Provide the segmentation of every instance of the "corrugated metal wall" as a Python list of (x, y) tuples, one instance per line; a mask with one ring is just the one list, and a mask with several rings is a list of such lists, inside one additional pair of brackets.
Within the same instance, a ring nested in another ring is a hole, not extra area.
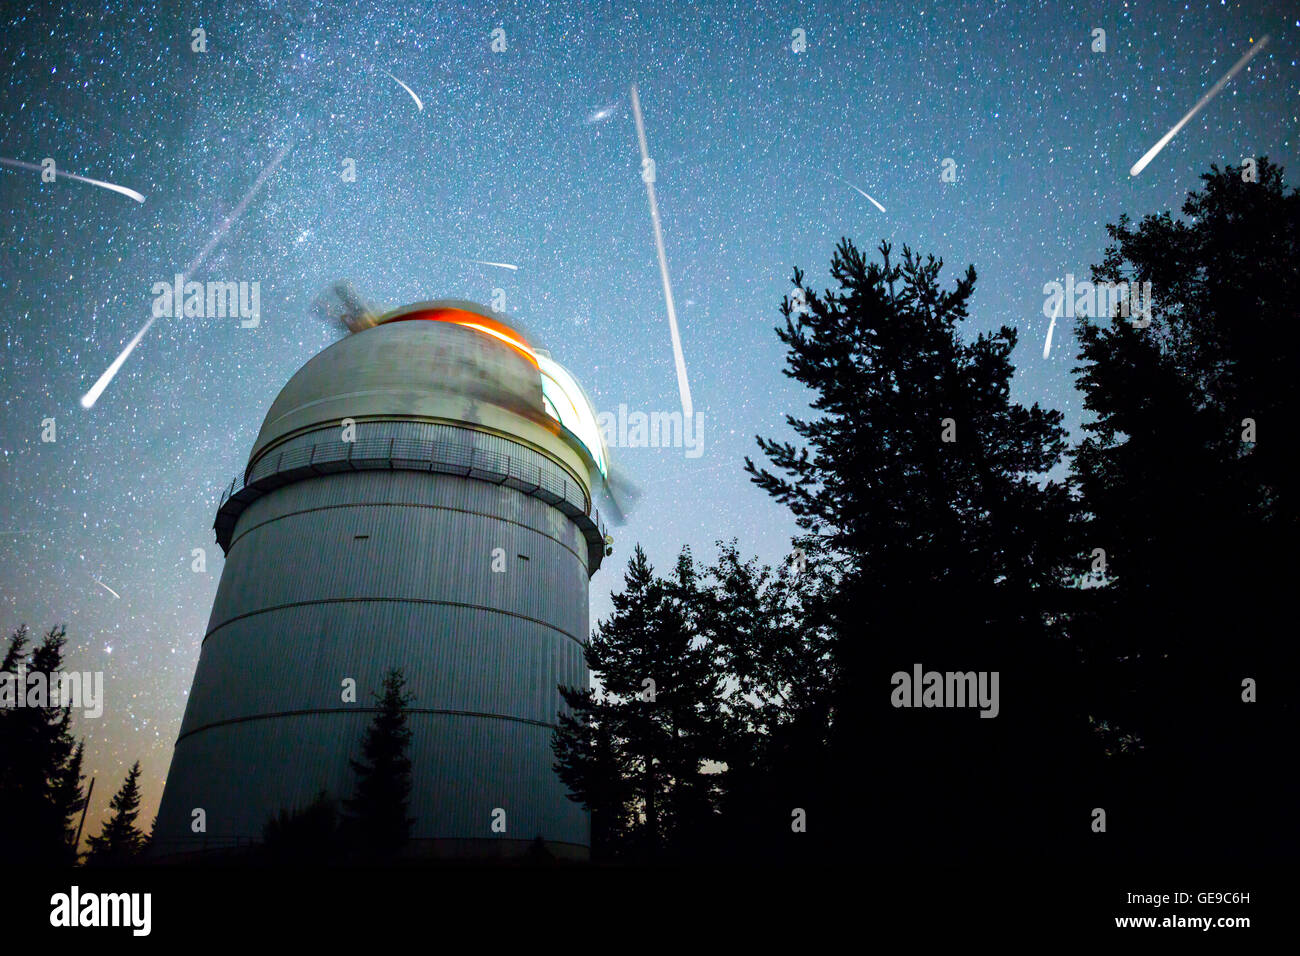
[[(587, 846), (588, 816), (569, 799), (552, 768), (551, 729), (562, 703), (555, 685), (589, 683), (582, 655), (588, 624), (586, 545), (578, 527), (560, 511), (512, 488), (448, 475), (402, 471), (367, 471), (310, 478), (273, 491), (249, 505), (236, 524), (160, 810), (156, 834), (162, 851), (203, 843), (190, 829), (192, 809), (206, 810), (208, 845), (260, 839), (263, 823), (280, 808), (307, 805), (321, 788), (340, 798), (352, 795), (353, 776), (348, 766), (373, 715), (364, 711), (389, 667), (402, 667), (412, 694), (414, 836), (419, 839), (549, 840)], [(344, 678), (357, 681), (357, 704), (340, 700)], [(492, 811), (506, 810), (507, 833), (492, 833)], [(509, 442), (513, 455), (542, 457)], [(507, 569), (493, 572), (494, 557)]]

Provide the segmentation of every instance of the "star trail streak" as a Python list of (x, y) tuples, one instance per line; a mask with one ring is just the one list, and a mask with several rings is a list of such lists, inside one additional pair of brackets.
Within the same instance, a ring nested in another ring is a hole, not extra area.
[(1130, 170), (1130, 176), (1137, 177), (1146, 167), (1186, 124), (1218, 94), (1228, 82), (1248, 64), (1258, 52), (1262, 51), (1269, 41), (1270, 37), (1265, 35), (1244, 54), (1225, 75), (1212, 86), (1197, 102), (1188, 113), (1157, 142)]
[(392, 74), (385, 70), (380, 69), (384, 74), (396, 82), (409, 94), (416, 104), (419, 111), (422, 112), (424, 108), (423, 103), (418, 95), (405, 83)]
[[(145, 197), (135, 190), (116, 184), (91, 178), (73, 173), (68, 173), (58, 169), (56, 164), (54, 171), (55, 176), (86, 183), (124, 195), (143, 205)], [(40, 172), (44, 171), (40, 165), (14, 159), (0, 157), (0, 164)]]
[(690, 418), (693, 414), (693, 404), (684, 359), (664, 247), (660, 217), (655, 192), (655, 176), (648, 174), (650, 160), (637, 88), (634, 83), (630, 89), (630, 93), (642, 163), (642, 177), (646, 187), (651, 214), (655, 243), (669, 324), (681, 404), (684, 418)]
[[(221, 224), (198, 255), (191, 261), (182, 274), (182, 283), (198, 269), (235, 222), (241, 217), (251, 200), (261, 188), (268, 177), (277, 169), (290, 149), (291, 144), (286, 144), (262, 171), (235, 209)], [(92, 408), (156, 320), (155, 316), (151, 316), (95, 383), (80, 399), (81, 406), (86, 409)]]

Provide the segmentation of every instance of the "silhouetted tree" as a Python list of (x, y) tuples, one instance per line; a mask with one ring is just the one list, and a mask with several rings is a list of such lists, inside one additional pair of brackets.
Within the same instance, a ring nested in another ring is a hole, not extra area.
[(635, 789), (631, 780), (632, 760), (623, 749), (621, 737), (616, 743), (614, 727), (618, 722), (619, 714), (614, 706), (596, 697), (589, 688), (561, 687), (560, 692), (570, 710), (560, 712), (552, 746), (557, 761), (554, 768), (567, 787), (571, 798), (589, 811), (591, 818), (591, 851), (593, 860), (609, 860), (617, 858), (625, 852), (634, 824), (633, 808)]
[(54, 810), (61, 824), (64, 835), (65, 854), (60, 862), (69, 864), (77, 862), (78, 849), (74, 844), (78, 822), (86, 800), (82, 787), (84, 776), (82, 771), (84, 752), (84, 741), (78, 742), (72, 755), (61, 770), (51, 796)]
[[(74, 815), (81, 807), (81, 751), (70, 731), (72, 711), (69, 701), (55, 702), (67, 630), (54, 626), (30, 655), (26, 653), (28, 639), (25, 625), (12, 634), (0, 671), (0, 818), (11, 823), (5, 846), (12, 860), (29, 864), (56, 864), (72, 862), (75, 858), (71, 844), (75, 823)], [(24, 706), (18, 706), (20, 680), (25, 691)], [(32, 682), (31, 677), (40, 674), (40, 681)]]
[(337, 803), (323, 789), (308, 807), (293, 810), (281, 809), (265, 823), (263, 830), (263, 842), (268, 858), (277, 863), (307, 864), (324, 862), (332, 859), (337, 851), (339, 816)]
[(137, 760), (130, 769), (122, 787), (110, 801), (111, 816), (103, 825), (99, 835), (88, 838), (87, 866), (120, 865), (131, 862), (140, 854), (145, 842), (145, 837), (136, 824), (140, 807), (139, 777), (141, 772), (140, 764)]
[[(786, 373), (812, 391), (813, 418), (786, 417), (800, 444), (759, 438), (757, 443), (781, 475), (745, 462), (753, 481), (791, 510), (804, 533), (796, 541), (809, 558), (832, 568), (835, 585), (818, 614), (834, 632), (832, 764), (839, 769), (827, 803), (841, 808), (834, 820), (808, 819), (837, 852), (846, 852), (859, 834), (878, 849), (942, 847), (946, 857), (1042, 845), (1048, 794), (1064, 785), (1045, 758), (1073, 720), (1082, 721), (1064, 691), (1071, 678), (1048, 638), (1047, 618), (1076, 551), (1069, 533), (1071, 504), (1064, 484), (1042, 480), (1066, 450), (1060, 413), (1016, 404), (1009, 397), (1016, 332), (1008, 326), (964, 342), (958, 332), (976, 281), (972, 266), (950, 292), (937, 284), (942, 261), (905, 252), (895, 264), (888, 242), (880, 244), (881, 263), (870, 262), (846, 239), (834, 253), (830, 273), (840, 288), (818, 294), (793, 274), (805, 307), (784, 299), (778, 336), (788, 349)], [(997, 719), (978, 719), (973, 711), (895, 709), (891, 704), (891, 676), (918, 663), (928, 670), (999, 672), (1003, 707)]]
[(16, 673), (18, 663), (25, 659), (25, 649), (29, 641), (27, 625), (23, 624), (18, 627), (11, 636), (3, 661), (0, 665), (0, 673)]
[(16, 811), (20, 790), (25, 781), (19, 772), (20, 758), (25, 756), (24, 749), (30, 747), (30, 720), (24, 720), (18, 712), (19, 678), (19, 666), (27, 663), (29, 638), (27, 625), (22, 625), (11, 634), (3, 661), (0, 665), (0, 689), (0, 804), (5, 808), (3, 819), (11, 820)]
[(775, 570), (752, 559), (742, 560), (734, 541), (718, 542), (719, 558), (706, 572), (699, 596), (701, 633), (716, 650), (726, 681), (718, 701), (722, 760), (725, 765), (722, 827), (730, 857), (757, 857), (767, 861), (801, 858), (809, 849), (807, 836), (791, 832), (792, 814), (797, 808), (822, 821), (832, 809), (819, 803), (828, 771), (834, 661), (830, 656), (832, 632), (818, 618), (822, 593), (834, 582), (816, 565), (799, 552)]
[(378, 710), (363, 739), (361, 760), (349, 760), (356, 777), (356, 787), (353, 798), (345, 801), (345, 831), (351, 842), (365, 854), (392, 855), (407, 843), (415, 819), (407, 815), (412, 781), (409, 751), (411, 731), (407, 725), (406, 707), (414, 697), (404, 692), (405, 682), (401, 669), (393, 669), (385, 677), (382, 695), (376, 694)]
[(601, 684), (601, 694), (590, 688), (559, 688), (572, 714), (562, 713), (553, 746), (558, 761), (556, 769), (574, 797), (593, 811), (593, 842), (617, 854), (647, 860), (700, 854), (712, 828), (719, 792), (717, 775), (708, 771), (707, 762), (721, 754), (715, 702), (721, 682), (713, 650), (698, 639), (698, 578), (688, 549), (679, 556), (672, 579), (659, 579), (639, 545), (629, 561), (623, 592), (614, 594), (611, 618), (598, 624), (584, 651), (588, 666)]
[(664, 581), (664, 599), (653, 634), (657, 641), (643, 661), (647, 675), (655, 678), (655, 695), (650, 709), (639, 708), (640, 716), (650, 717), (664, 743), (663, 764), (670, 784), (665, 799), (664, 839), (672, 857), (691, 858), (710, 854), (716, 835), (718, 805), (724, 783), (718, 760), (723, 756), (729, 728), (718, 707), (724, 680), (716, 647), (702, 632), (703, 585), (689, 548), (681, 549), (671, 577)]
[[(1300, 193), (1285, 190), (1281, 169), (1262, 158), (1254, 182), (1240, 168), (1212, 169), (1182, 207), (1186, 220), (1151, 214), (1134, 227), (1126, 214), (1107, 229), (1113, 241), (1092, 277), (1099, 282), (1151, 283), (1152, 316), (1114, 314), (1078, 323), (1082, 363), (1076, 371), (1091, 418), (1073, 458), (1073, 479), (1089, 519), (1087, 547), (1105, 550), (1105, 586), (1086, 592), (1091, 599), (1077, 631), (1085, 641), (1105, 729), (1125, 736), (1140, 756), (1107, 784), (1118, 796), (1129, 794), (1125, 822), (1152, 853), (1202, 858), (1208, 853), (1249, 856), (1294, 847), (1296, 794), (1286, 763), (1297, 715), (1289, 694), (1268, 679), (1295, 672), (1294, 642), (1283, 624), (1292, 617), (1289, 599), (1296, 573), (1297, 504), (1294, 453), (1300, 332)], [(1241, 699), (1246, 678), (1260, 683), (1256, 704)]]

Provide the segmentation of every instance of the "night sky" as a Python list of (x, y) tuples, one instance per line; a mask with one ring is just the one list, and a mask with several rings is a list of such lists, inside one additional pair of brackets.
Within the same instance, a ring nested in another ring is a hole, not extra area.
[[(784, 351), (772, 330), (795, 264), (821, 289), (841, 235), (871, 250), (883, 239), (944, 258), (948, 288), (969, 262), (979, 274), (966, 335), (1008, 324), (1020, 328), (1014, 398), (1062, 409), (1073, 441), (1079, 439), (1072, 319), (1060, 319), (1046, 360), (1043, 285), (1101, 260), (1108, 220), (1177, 208), (1207, 168), (1267, 154), (1296, 180), (1300, 117), (1299, 22), (1280, 5), (1223, 3), (715, 4), (620, 3), (406, 4), (266, 1), (219, 4), (7, 4), (0, 31), (0, 156), (126, 186), (146, 196), (144, 204), (91, 184), (0, 166), (3, 405), (0, 409), (0, 629), (68, 624), (66, 668), (105, 672), (104, 716), (73, 723), (87, 742), (87, 776), (98, 776), (88, 827), (96, 824), (134, 759), (143, 762), (143, 827), (155, 814), (223, 562), (212, 529), (219, 492), (243, 468), (266, 409), (290, 375), (344, 331), (312, 315), (312, 299), (340, 277), (385, 308), (441, 297), (487, 302), (501, 288), (507, 312), (581, 380), (599, 410), (673, 411), (681, 406), (628, 87), (638, 83), (692, 398), (705, 419), (703, 456), (688, 459), (683, 449), (611, 449), (643, 494), (592, 586), (592, 622), (605, 615), (634, 541), (665, 571), (683, 544), (707, 560), (720, 537), (776, 563), (796, 527), (741, 471), (756, 434), (785, 437), (784, 413), (805, 411), (803, 391), (782, 375)], [(192, 278), (261, 283), (261, 325), (242, 329), (238, 318), (159, 319), (91, 410), (78, 402), (150, 316), (153, 284), (185, 270), (284, 146), (290, 149)], [(1265, 33), (1272, 40), (1134, 179), (1128, 170)], [(193, 548), (206, 549), (207, 573), (191, 571)], [(1093, 28), (1106, 30), (1106, 53), (1091, 52)], [(202, 27), (208, 51), (193, 53), (191, 30)], [(41, 442), (43, 419), (55, 419), (57, 441)], [(955, 160), (956, 182), (941, 182), (943, 159)], [(345, 158), (356, 160), (356, 182), (342, 180)], [(807, 50), (792, 51), (793, 30), (805, 30)], [(490, 49), (496, 27), (505, 30), (506, 50)]]

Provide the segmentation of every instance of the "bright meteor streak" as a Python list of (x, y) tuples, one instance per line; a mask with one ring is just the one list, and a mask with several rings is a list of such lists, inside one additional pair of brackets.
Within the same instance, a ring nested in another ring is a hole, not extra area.
[(1268, 42), (1271, 37), (1264, 35), (1260, 41), (1252, 46), (1223, 77), (1208, 90), (1186, 115), (1147, 152), (1130, 170), (1130, 177), (1137, 177), (1155, 157), (1189, 121), (1217, 95), (1221, 90)]
[(882, 213), (886, 212), (885, 208), (876, 200), (861, 189), (839, 176), (834, 176), (846, 185), (853, 189), (873, 204)]
[(653, 176), (646, 176), (644, 171), (651, 167), (636, 84), (631, 84), (631, 99), (642, 162), (643, 178), (647, 189), (662, 283), (665, 297), (680, 396), (684, 419), (689, 420), (693, 414), (693, 405), (684, 361), (671, 286), (667, 266), (660, 219), (655, 194)]
[[(145, 197), (137, 191), (115, 184), (79, 175), (58, 170), (56, 165), (54, 175), (90, 184), (122, 194), (140, 203), (145, 203)], [(18, 160), (0, 157), (0, 163), (8, 166), (42, 172), (43, 168), (38, 165)]]
[(382, 68), (376, 68), (400, 85), (412, 98), (416, 104), (419, 111), (423, 111), (423, 106), (422, 102), (415, 92), (406, 84), (395, 76)]
[(98, 579), (93, 579), (99, 586), (103, 588), (111, 594), (116, 598), (120, 600), (120, 595), (101, 581)]
[(1052, 342), (1055, 324), (1061, 313), (1063, 298), (1058, 301), (1051, 320), (1044, 345), (1043, 354), (1044, 359), (1048, 358)]
[(79, 400), (83, 408), (88, 409), (94, 405), (155, 321), (152, 315), (95, 383)]
[(462, 261), (478, 264), (497, 267), (515, 271), (519, 269), (518, 265), (506, 263), (473, 259), (465, 259)]
[[(276, 170), (291, 148), (291, 144), (286, 144), (263, 170), (237, 206), (218, 228), (205, 246), (185, 270), (182, 277), (182, 283), (198, 268), (245, 210), (252, 199), (272, 173)], [(94, 405), (155, 321), (152, 315), (95, 383), (79, 400), (82, 407), (88, 409)]]

